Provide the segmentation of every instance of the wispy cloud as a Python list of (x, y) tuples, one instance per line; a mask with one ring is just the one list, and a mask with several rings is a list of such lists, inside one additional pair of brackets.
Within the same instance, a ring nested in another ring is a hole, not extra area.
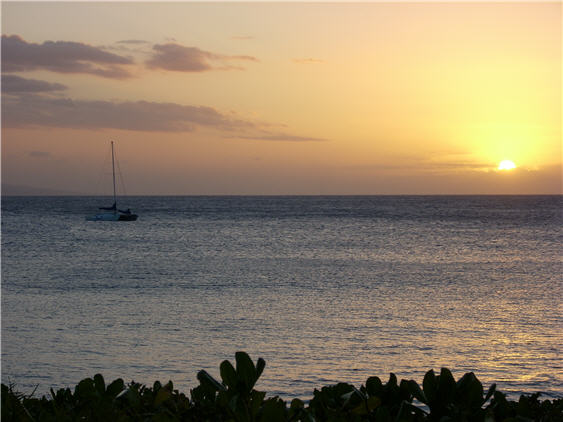
[(132, 59), (106, 51), (100, 48), (77, 42), (61, 41), (46, 41), (41, 44), (27, 42), (18, 35), (2, 35), (2, 72), (14, 72), (44, 70), (61, 73), (80, 73), (91, 74), (107, 78), (122, 79), (130, 77), (130, 72), (124, 67), (133, 63)]
[(49, 152), (43, 151), (30, 151), (27, 155), (33, 158), (38, 158), (42, 159), (49, 158), (51, 154)]
[(32, 79), (28, 79), (14, 75), (7, 74), (2, 76), (2, 93), (18, 94), (23, 93), (32, 93), (63, 91), (68, 88), (66, 86), (58, 83), (50, 83), (46, 81)]
[(320, 142), (327, 141), (327, 139), (322, 138), (299, 136), (281, 132), (276, 133), (265, 133), (253, 135), (233, 136), (232, 138), (247, 140), (272, 141), (295, 142)]
[(146, 63), (149, 68), (156, 69), (162, 69), (171, 71), (190, 72), (200, 72), (212, 70), (217, 70), (240, 69), (240, 67), (231, 65), (231, 61), (251, 61), (255, 62), (259, 61), (253, 56), (237, 55), (233, 56), (218, 54), (202, 50), (196, 47), (188, 47), (173, 43), (159, 44), (153, 46), (153, 55)]
[(356, 170), (364, 170), (403, 173), (407, 172), (410, 173), (414, 172), (423, 173), (447, 174), (469, 172), (484, 172), (493, 170), (494, 166), (490, 163), (477, 160), (466, 160), (438, 161), (430, 159), (420, 158), (412, 158), (404, 156), (400, 158), (394, 157), (395, 163), (389, 163), (389, 156), (385, 162), (363, 165), (349, 167), (349, 169)]
[(140, 40), (132, 39), (130, 40), (125, 40), (117, 41), (118, 44), (125, 44), (140, 45), (144, 45), (149, 44), (149, 41), (144, 40)]
[(248, 40), (255, 39), (255, 37), (250, 35), (235, 35), (231, 37), (231, 39), (236, 40)]
[(437, 172), (472, 171), (483, 171), (491, 168), (491, 164), (483, 162), (438, 162), (418, 161), (418, 162), (399, 164), (384, 164), (371, 166), (380, 170), (396, 170), (400, 171), (409, 170)]
[(294, 58), (292, 61), (297, 64), (320, 64), (325, 62), (324, 60), (315, 58)]
[(198, 127), (207, 127), (225, 131), (240, 130), (253, 127), (253, 123), (243, 120), (234, 118), (223, 114), (211, 107), (182, 105), (173, 103), (163, 103), (142, 101), (128, 102), (74, 100), (67, 98), (53, 98), (46, 96), (29, 94), (13, 98), (5, 96), (2, 103), (3, 127), (51, 127), (85, 129), (115, 129), (139, 131), (186, 132), (192, 131)]

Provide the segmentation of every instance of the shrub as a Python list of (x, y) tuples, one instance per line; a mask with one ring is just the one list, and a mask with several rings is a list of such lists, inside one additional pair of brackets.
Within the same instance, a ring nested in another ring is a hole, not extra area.
[(473, 373), (466, 374), (456, 382), (450, 371), (444, 367), (437, 376), (432, 369), (425, 374), (421, 387), (415, 380), (398, 380), (393, 373), (385, 384), (377, 377), (369, 377), (365, 384), (357, 388), (350, 384), (340, 383), (314, 390), (312, 399), (306, 404), (298, 399), (293, 399), (289, 405), (279, 397), (266, 397), (266, 393), (254, 388), (265, 367), (265, 361), (259, 357), (255, 364), (245, 352), (236, 352), (234, 367), (227, 359), (220, 364), (220, 382), (203, 370), (197, 374), (199, 385), (190, 391), (190, 398), (174, 389), (171, 381), (164, 385), (157, 381), (150, 387), (133, 382), (126, 385), (120, 378), (107, 385), (100, 374), (80, 381), (73, 392), (68, 388), (50, 392), (52, 396), (37, 398), (17, 392), (12, 385), (1, 385), (1, 421), (189, 421), (278, 422), (301, 421), (353, 422), (358, 421), (391, 422), (447, 421), (464, 422), (511, 422), (516, 421), (563, 422), (563, 399), (540, 400), (540, 394), (522, 395), (517, 402), (509, 400), (492, 385), (485, 394), (482, 384)]

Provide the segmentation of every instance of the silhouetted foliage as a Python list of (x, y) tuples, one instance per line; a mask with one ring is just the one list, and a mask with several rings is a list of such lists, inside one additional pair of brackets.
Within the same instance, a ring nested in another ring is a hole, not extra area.
[(308, 404), (298, 399), (293, 399), (289, 405), (279, 397), (266, 398), (266, 394), (254, 388), (265, 367), (265, 361), (260, 358), (255, 364), (245, 352), (236, 352), (234, 367), (227, 359), (220, 364), (220, 382), (203, 370), (196, 374), (200, 384), (190, 391), (190, 398), (174, 389), (171, 381), (164, 385), (157, 381), (150, 387), (133, 382), (126, 385), (120, 378), (107, 385), (100, 374), (80, 381), (73, 392), (68, 388), (50, 392), (52, 397), (35, 398), (15, 391), (13, 386), (1, 385), (1, 421), (157, 421), (278, 422), (301, 421), (353, 422), (358, 421), (389, 422), (449, 421), (456, 422), (563, 422), (563, 399), (539, 400), (540, 394), (522, 395), (517, 402), (509, 400), (492, 385), (485, 394), (482, 384), (473, 373), (467, 373), (456, 382), (450, 371), (444, 367), (437, 376), (432, 369), (425, 374), (421, 387), (415, 380), (403, 380), (399, 383), (393, 373), (385, 384), (377, 377), (370, 377), (359, 389), (344, 382), (314, 390), (313, 397)]

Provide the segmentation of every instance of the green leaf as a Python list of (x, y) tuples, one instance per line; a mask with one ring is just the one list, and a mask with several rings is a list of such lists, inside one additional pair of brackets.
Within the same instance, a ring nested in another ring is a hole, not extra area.
[(258, 380), (262, 373), (266, 365), (265, 360), (261, 358), (259, 358), (256, 365), (256, 380)]
[(496, 385), (494, 382), (489, 388), (489, 389), (483, 401), (483, 404), (487, 402), (491, 397), (494, 393), (496, 389)]
[(105, 382), (103, 376), (100, 374), (95, 374), (93, 380), (96, 391), (102, 395), (105, 393)]
[(218, 391), (226, 391), (226, 389), (224, 385), (220, 383), (204, 370), (200, 370), (197, 375), (197, 377), (201, 384), (205, 386), (211, 387), (213, 390)]
[[(422, 409), (421, 408), (414, 405), (405, 401), (402, 401), (400, 409), (400, 413), (405, 411), (404, 415), (405, 414), (413, 413), (423, 420), (426, 420), (427, 414), (427, 412)], [(407, 418), (407, 420), (411, 420), (409, 419)]]
[(264, 402), (261, 420), (268, 422), (287, 422), (286, 413), (286, 407), (285, 402), (277, 397), (273, 397), (275, 398), (270, 398)]
[(230, 388), (236, 388), (237, 382), (237, 374), (232, 364), (228, 360), (224, 360), (220, 366), (220, 374), (224, 384)]
[(140, 401), (141, 401), (139, 393), (136, 388), (130, 387), (125, 390), (124, 390), (115, 398), (118, 399), (122, 399), (126, 401), (132, 408), (136, 408), (140, 405)]
[(452, 402), (455, 396), (456, 384), (455, 380), (452, 374), (449, 369), (445, 368), (441, 368), (441, 370), (438, 382), (438, 394), (443, 405), (445, 405)]
[(408, 389), (411, 394), (420, 402), (426, 404), (427, 404), (427, 399), (424, 393), (417, 382), (413, 380), (409, 380), (407, 386), (408, 384)]
[(380, 401), (379, 397), (374, 396), (368, 398), (364, 400), (355, 407), (352, 411), (355, 414), (361, 415), (365, 415), (371, 412), (375, 409), (381, 404), (381, 399)]
[(434, 372), (431, 368), (425, 375), (423, 381), (423, 391), (427, 400), (427, 404), (431, 403), (435, 401), (438, 388), (436, 377)]
[(234, 413), (236, 412), (239, 399), (239, 395), (238, 394), (234, 394), (230, 399), (227, 404), (230, 410)]
[(366, 382), (366, 389), (369, 396), (379, 396), (382, 394), (383, 390), (383, 386), (381, 381), (380, 378), (376, 377), (370, 377)]
[(265, 392), (262, 392), (254, 390), (251, 392), (250, 399), (250, 405), (253, 416), (257, 414), (264, 401), (264, 398), (266, 394)]
[(114, 398), (124, 389), (124, 381), (120, 378), (115, 380), (112, 383), (107, 386), (106, 393), (110, 396)]
[(296, 398), (294, 399), (293, 399), (290, 405), (290, 407), (291, 409), (304, 408), (304, 402), (301, 400)]
[(342, 399), (344, 400), (343, 407), (351, 408), (355, 408), (361, 405), (365, 408), (365, 402), (367, 398), (363, 393), (356, 388), (352, 386), (352, 391), (341, 396)]
[[(402, 401), (399, 407), (399, 409), (397, 414), (395, 418), (395, 421), (408, 421), (412, 420), (412, 418), (413, 408), (419, 410), (415, 406), (410, 403), (406, 401)], [(424, 417), (424, 413), (420, 414), (418, 415)]]
[(78, 400), (85, 400), (91, 397), (95, 393), (95, 389), (93, 379), (87, 378), (79, 382), (75, 389), (75, 395)]
[(397, 387), (397, 378), (395, 374), (394, 373), (390, 373), (390, 376), (386, 386), (387, 389), (393, 389)]
[(412, 402), (413, 398), (413, 396), (410, 390), (409, 385), (409, 381), (405, 380), (401, 380), (399, 386), (399, 395), (401, 399), (410, 402)]
[(483, 388), (481, 383), (472, 372), (464, 375), (457, 383), (456, 388), (456, 392), (458, 397), (458, 401), (460, 400), (468, 407), (480, 407), (483, 403)]
[(256, 369), (252, 361), (247, 353), (243, 352), (235, 352), (236, 367), (236, 371), (239, 379), (243, 382), (246, 387), (248, 393), (252, 389), (257, 379), (256, 373)]
[(159, 405), (167, 400), (171, 397), (171, 392), (166, 388), (160, 388), (157, 393), (154, 399), (154, 403), (153, 403), (155, 407)]

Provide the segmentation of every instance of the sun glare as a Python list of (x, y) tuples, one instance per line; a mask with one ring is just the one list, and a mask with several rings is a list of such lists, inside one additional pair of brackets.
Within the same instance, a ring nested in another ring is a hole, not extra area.
[(511, 170), (515, 168), (516, 168), (516, 166), (513, 161), (509, 160), (504, 160), (500, 162), (498, 166), (498, 170)]

